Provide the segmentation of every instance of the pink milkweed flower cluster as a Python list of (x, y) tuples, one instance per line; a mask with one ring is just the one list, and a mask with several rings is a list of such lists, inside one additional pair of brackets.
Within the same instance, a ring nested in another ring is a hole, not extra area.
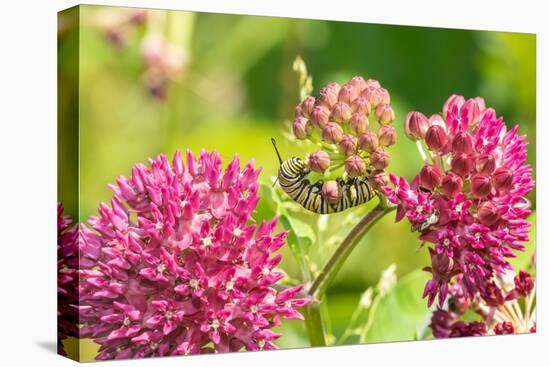
[(92, 21), (92, 24), (102, 33), (109, 44), (119, 50), (121, 50), (127, 47), (132, 37), (134, 37), (137, 30), (136, 28), (144, 24), (148, 16), (148, 11), (143, 9), (120, 9), (116, 10), (108, 9), (104, 9), (103, 11), (98, 11)]
[[(516, 275), (510, 271), (503, 276), (497, 277), (490, 287), (491, 299), (476, 296), (472, 299), (465, 295), (462, 288), (454, 283), (449, 289), (450, 297), (447, 310), (439, 308), (433, 312), (430, 325), (434, 337), (440, 338), (487, 335), (495, 335), (536, 332), (536, 313), (533, 308), (535, 296), (535, 281), (527, 271), (521, 271)], [(468, 309), (478, 314), (480, 321), (464, 321), (460, 319)]]
[(182, 48), (169, 41), (167, 37), (161, 33), (150, 35), (144, 38), (138, 34), (139, 28), (147, 21), (158, 17), (157, 13), (141, 9), (116, 10), (108, 9), (97, 13), (94, 19), (95, 28), (105, 35), (106, 40), (117, 50), (122, 51), (131, 46), (138, 44), (143, 65), (143, 78), (148, 92), (152, 97), (162, 100), (166, 99), (170, 83), (180, 78), (188, 63), (188, 53)]
[(170, 81), (178, 79), (181, 75), (188, 61), (186, 53), (180, 48), (170, 43), (163, 36), (158, 35), (151, 36), (143, 40), (141, 44), (141, 54), (145, 69), (145, 78), (147, 87), (151, 95), (159, 99), (166, 99), (168, 91), (168, 85)]
[[(371, 79), (366, 80), (360, 76), (356, 76), (343, 85), (332, 82), (323, 87), (317, 97), (309, 96), (297, 105), (295, 119), (292, 125), (293, 135), (299, 140), (308, 140), (321, 147), (309, 155), (306, 160), (309, 170), (322, 174), (343, 167), (346, 175), (350, 177), (369, 177), (375, 186), (384, 176), (384, 169), (389, 165), (390, 159), (388, 148), (396, 142), (397, 135), (392, 123), (396, 116), (390, 104), (391, 98), (387, 89), (383, 88), (377, 80)], [(338, 187), (335, 181), (327, 181), (323, 191), (333, 191), (330, 187)]]
[(518, 134), (518, 126), (508, 130), (502, 118), (497, 117), (494, 109), (486, 107), (483, 99), (479, 97), (467, 100), (461, 96), (453, 95), (444, 103), (442, 115), (434, 115), (429, 118), (418, 112), (410, 112), (405, 123), (406, 134), (421, 147), (426, 147), (426, 164), (410, 183), (405, 178), (390, 175), (391, 184), (382, 187), (390, 202), (398, 205), (396, 220), (406, 217), (412, 225), (413, 230), (421, 232), (420, 239), (431, 244), (429, 248), (431, 266), (424, 268), (433, 275), (425, 287), (424, 294), (430, 306), (438, 295), (439, 305), (443, 305), (451, 283), (456, 282), (470, 299), (478, 295), (486, 300), (491, 299), (495, 276), (512, 269), (507, 259), (515, 256), (514, 251), (523, 251), (529, 232), (529, 222), (525, 219), (531, 211), (530, 203), (525, 196), (534, 186), (531, 167), (526, 164), (526, 137)]
[(201, 152), (198, 158), (188, 151), (185, 165), (179, 150), (170, 163), (164, 154), (150, 161), (150, 168), (142, 164), (135, 165), (129, 178), (120, 176), (112, 187), (114, 194), (110, 205), (100, 204), (98, 217), (90, 218), (89, 223), (93, 230), (82, 226), (80, 252), (80, 336), (94, 339), (101, 347), (96, 359), (111, 359), (268, 349), (276, 348), (274, 342), (280, 335), (272, 330), (282, 319), (302, 319), (297, 309), (307, 303), (307, 299), (296, 298), (302, 286), (277, 291), (273, 286), (285, 275), (276, 268), (282, 256), (273, 254), (285, 244), (286, 232), (275, 233), (276, 219), (256, 225), (249, 222), (258, 202), (258, 171), (249, 162), (242, 170), (237, 156), (223, 171), (220, 157), (217, 153)]
[(78, 302), (78, 243), (79, 235), (78, 226), (73, 224), (71, 218), (63, 214), (64, 209), (62, 204), (58, 202), (57, 207), (57, 305), (58, 327), (58, 353), (62, 355), (66, 355), (62, 342), (70, 336), (74, 337), (78, 337), (78, 310), (76, 306)]

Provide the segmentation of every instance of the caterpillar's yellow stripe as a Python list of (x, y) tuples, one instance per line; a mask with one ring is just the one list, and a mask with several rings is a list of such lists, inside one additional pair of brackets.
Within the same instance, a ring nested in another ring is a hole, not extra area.
[(309, 172), (303, 161), (295, 156), (281, 163), (278, 176), (278, 180), (282, 190), (303, 207), (310, 211), (321, 214), (327, 214), (340, 212), (346, 209), (360, 205), (367, 202), (373, 198), (374, 194), (370, 185), (367, 179), (350, 178), (345, 182), (340, 182), (340, 195), (339, 200), (335, 203), (328, 203), (321, 193), (322, 183), (320, 180), (312, 185), (306, 177)]
[(321, 214), (327, 214), (340, 212), (346, 209), (360, 205), (367, 202), (373, 198), (374, 194), (368, 181), (366, 178), (349, 178), (347, 182), (339, 181), (340, 189), (340, 195), (337, 203), (329, 203), (323, 196), (321, 191), (323, 183), (320, 180), (312, 185), (306, 177), (309, 171), (303, 161), (297, 157), (293, 157), (285, 161), (282, 160), (274, 139), (271, 139), (273, 145), (280, 163), (278, 175), (278, 180), (282, 190), (303, 207), (310, 211)]

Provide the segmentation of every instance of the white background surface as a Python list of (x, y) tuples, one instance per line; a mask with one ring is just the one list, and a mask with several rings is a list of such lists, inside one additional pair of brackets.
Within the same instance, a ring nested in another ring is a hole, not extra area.
[[(2, 2), (0, 13), (0, 160), (0, 366), (63, 366), (76, 364), (55, 354), (56, 328), (56, 243), (56, 11), (77, 4), (73, 1), (49, 0), (36, 1), (13, 0)], [(222, 365), (257, 366), (306, 365), (365, 366), (396, 365), (413, 366), (525, 366), (548, 365), (550, 341), (548, 281), (549, 225), (548, 162), (550, 145), (544, 141), (550, 138), (549, 85), (549, 46), (548, 13), (544, 1), (493, 2), (489, 1), (363, 1), (339, 0), (328, 2), (255, 0), (208, 1), (121, 0), (117, 1), (90, 1), (91, 3), (281, 16), (459, 28), (537, 32), (537, 84), (538, 194), (537, 261), (539, 322), (537, 335), (472, 338), (456, 340), (398, 343), (210, 356), (115, 362), (105, 362), (105, 365), (153, 366), (216, 366)]]

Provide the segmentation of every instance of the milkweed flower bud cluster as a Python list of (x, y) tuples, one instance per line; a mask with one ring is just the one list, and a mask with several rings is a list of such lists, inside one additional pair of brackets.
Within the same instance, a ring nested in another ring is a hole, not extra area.
[(332, 82), (321, 89), (317, 97), (309, 96), (296, 106), (296, 116), (292, 126), (293, 135), (300, 140), (308, 140), (318, 145), (319, 149), (311, 153), (307, 159), (309, 168), (313, 171), (322, 174), (343, 166), (346, 175), (350, 177), (362, 177), (377, 176), (377, 183), (383, 178), (381, 174), (390, 162), (390, 156), (387, 149), (396, 142), (396, 131), (392, 124), (395, 118), (395, 114), (390, 104), (390, 93), (377, 81), (372, 79), (366, 80), (360, 76), (356, 76), (343, 85)]
[(143, 62), (145, 66), (145, 77), (148, 89), (152, 96), (162, 99), (166, 98), (168, 82), (176, 79), (181, 75), (187, 62), (185, 54), (182, 49), (170, 43), (164, 38), (159, 35), (151, 36), (143, 40), (141, 46), (141, 54)]
[(58, 324), (58, 338), (57, 345), (59, 354), (66, 355), (62, 342), (70, 336), (74, 337), (78, 337), (78, 310), (76, 306), (78, 303), (78, 247), (79, 233), (78, 226), (72, 223), (72, 219), (68, 216), (64, 215), (64, 209), (62, 204), (58, 202), (57, 207), (57, 308)]
[(147, 18), (148, 14), (147, 10), (142, 9), (112, 10), (110, 9), (97, 12), (94, 21), (95, 26), (103, 33), (107, 41), (114, 47), (121, 50), (127, 47), (138, 26), (144, 24)]
[(120, 176), (112, 187), (114, 194), (110, 205), (100, 204), (98, 217), (89, 219), (90, 228), (83, 226), (80, 233), (80, 278), (78, 307), (81, 337), (92, 338), (101, 346), (96, 359), (113, 359), (266, 349), (276, 349), (274, 342), (280, 335), (271, 329), (279, 324), (281, 319), (302, 319), (297, 309), (307, 303), (309, 299), (297, 298), (302, 286), (277, 291), (273, 286), (285, 275), (277, 269), (282, 256), (273, 254), (285, 244), (286, 232), (275, 233), (276, 219), (256, 225), (249, 223), (258, 202), (258, 171), (250, 162), (242, 170), (237, 156), (224, 171), (219, 154), (202, 151), (198, 158), (188, 151), (185, 164), (179, 151), (170, 163), (164, 154), (150, 161), (150, 167), (140, 164), (135, 165), (129, 178)]
[(143, 77), (147, 90), (151, 96), (160, 99), (166, 98), (170, 81), (178, 80), (188, 62), (185, 50), (172, 43), (160, 32), (144, 37), (135, 36), (136, 29), (158, 14), (145, 10), (138, 10), (132, 9), (131, 11), (113, 10), (107, 10), (103, 12), (98, 12), (95, 23), (97, 28), (104, 34), (111, 45), (121, 51), (133, 44), (138, 44), (144, 68)]
[(429, 250), (432, 264), (424, 269), (431, 273), (432, 277), (425, 286), (424, 294), (430, 306), (438, 295), (439, 306), (443, 305), (451, 284), (457, 284), (470, 300), (477, 296), (486, 301), (493, 297), (494, 277), (512, 269), (507, 259), (515, 256), (514, 251), (523, 251), (529, 234), (529, 223), (526, 219), (532, 209), (526, 196), (534, 186), (531, 167), (526, 164), (526, 137), (518, 134), (518, 126), (508, 130), (502, 118), (498, 118), (494, 110), (486, 107), (483, 99), (477, 98), (466, 100), (461, 96), (453, 95), (445, 103), (442, 114), (427, 118), (419, 112), (409, 113), (404, 124), (409, 138), (427, 146), (426, 156), (429, 160), (411, 183), (390, 173), (391, 183), (383, 187), (383, 191), (391, 202), (398, 205), (397, 220), (407, 217), (413, 229), (421, 232), (420, 239), (431, 244)]
[[(491, 297), (485, 299), (478, 296), (471, 298), (464, 294), (463, 289), (455, 283), (449, 289), (450, 296), (448, 304), (448, 309), (438, 308), (433, 312), (430, 325), (434, 337), (439, 338), (488, 335), (495, 335), (536, 332), (536, 314), (533, 308), (535, 296), (535, 281), (528, 272), (520, 271), (516, 276), (510, 270), (501, 277), (496, 277), (489, 290)], [(478, 314), (479, 321), (465, 321), (461, 319), (468, 308)]]

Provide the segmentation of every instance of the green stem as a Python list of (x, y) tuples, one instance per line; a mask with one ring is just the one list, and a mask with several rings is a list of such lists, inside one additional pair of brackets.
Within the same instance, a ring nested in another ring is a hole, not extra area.
[[(361, 313), (365, 308), (363, 307), (359, 304), (356, 308), (353, 313), (350, 321), (344, 332), (340, 337), (336, 343), (337, 345), (341, 345), (345, 343), (345, 342), (351, 335), (355, 328), (357, 323), (357, 319), (358, 319)], [(359, 302), (360, 304), (361, 302), (361, 298)]]
[(314, 298), (319, 299), (325, 292), (327, 288), (360, 240), (373, 225), (386, 214), (394, 210), (395, 206), (389, 206), (385, 198), (380, 196), (380, 201), (378, 205), (369, 212), (350, 232), (337, 248), (316, 278), (309, 289), (308, 294)]
[(310, 346), (326, 346), (327, 344), (325, 332), (325, 327), (321, 312), (320, 302), (315, 299), (312, 299), (311, 303), (305, 306), (303, 311), (308, 336), (310, 341)]
[(369, 310), (368, 318), (366, 323), (361, 333), (360, 338), (360, 343), (365, 343), (367, 338), (368, 332), (370, 329), (374, 320), (374, 315), (375, 313), (381, 298), (383, 298), (379, 295), (377, 295), (373, 301), (373, 302)]

